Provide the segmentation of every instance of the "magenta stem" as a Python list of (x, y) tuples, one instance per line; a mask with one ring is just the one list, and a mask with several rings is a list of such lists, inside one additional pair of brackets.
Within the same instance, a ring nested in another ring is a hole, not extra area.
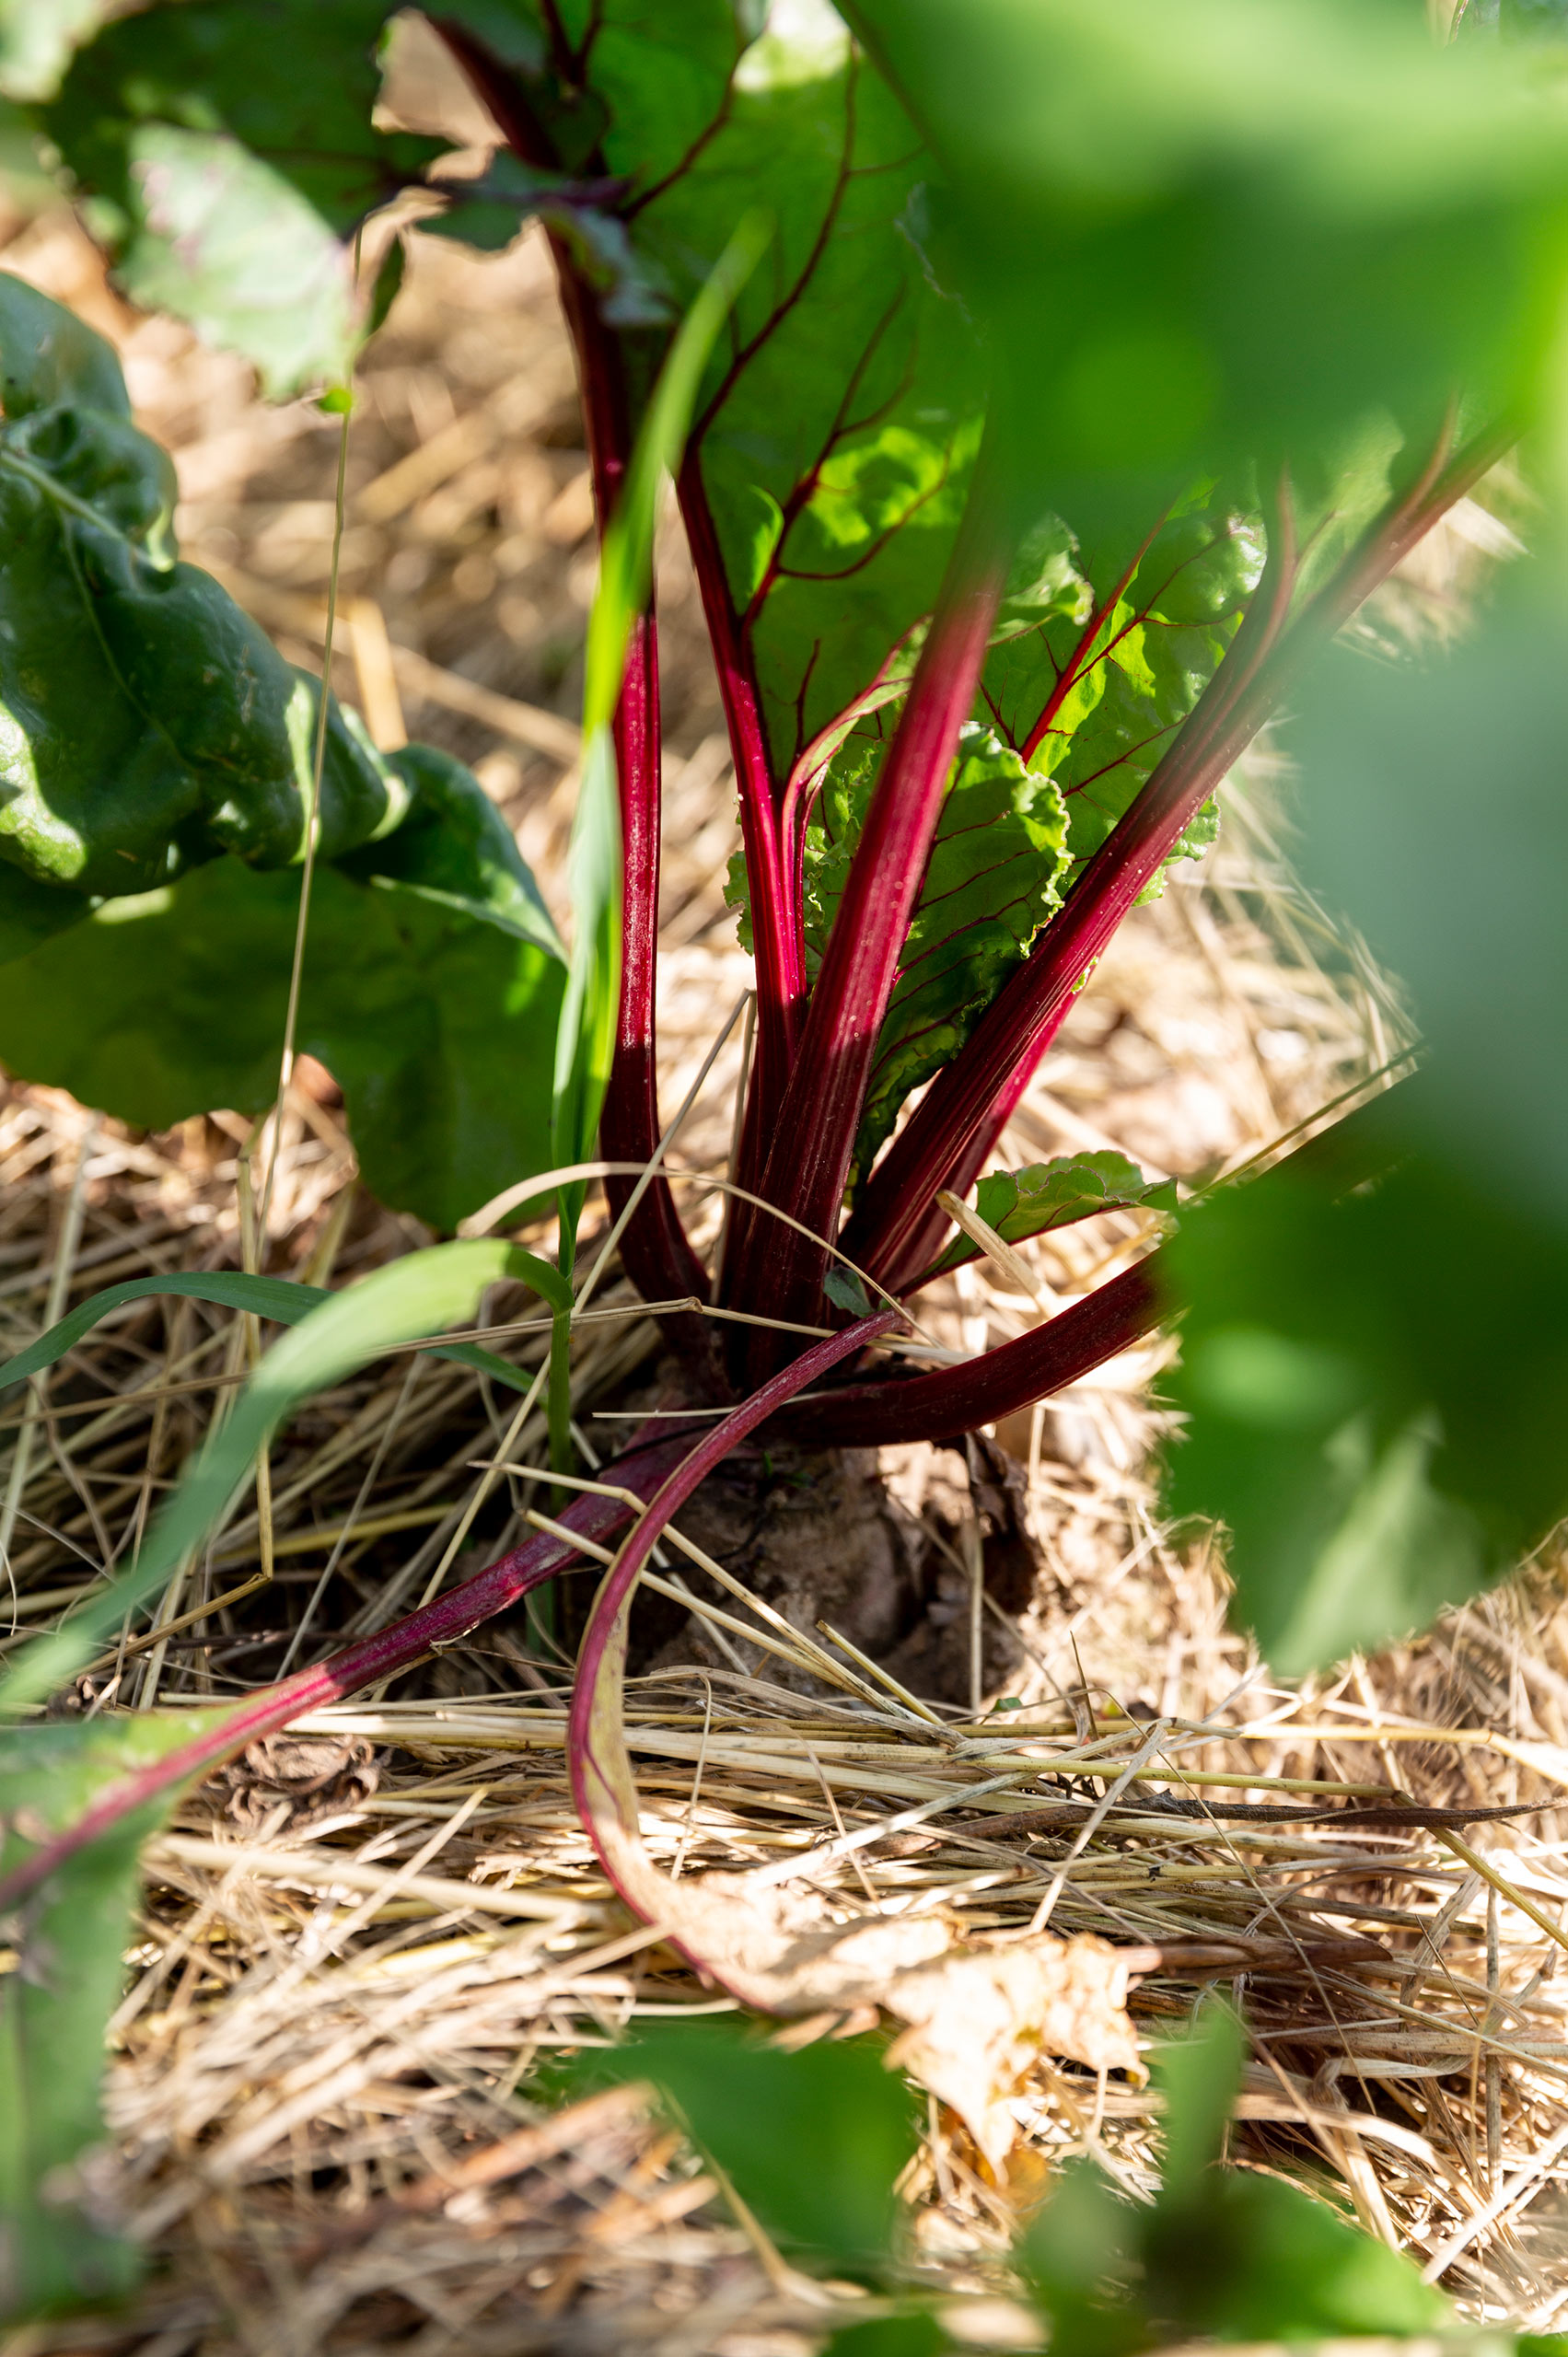
[(1198, 812), (1278, 706), (1306, 664), (1437, 520), (1507, 450), (1517, 430), (1503, 424), (1479, 436), (1445, 466), (1442, 448), (1416, 483), (1393, 504), (1284, 633), (1282, 628), (1293, 564), (1272, 560), (1242, 630), (1177, 739), (1079, 879), (1063, 908), (1015, 973), (965, 1047), (937, 1078), (871, 1177), (843, 1238), (846, 1250), (895, 1293), (909, 1287), (936, 1254), (947, 1225), (933, 1203), (938, 1187), (967, 1188), (997, 1142), (1008, 1117), (1096, 961)]
[[(110, 1788), (75, 1823), (34, 1852), (0, 1882), (0, 1913), (17, 1903), (65, 1861), (143, 1806), (298, 1718), (408, 1669), (431, 1651), (458, 1641), (561, 1571), (575, 1553), (569, 1543), (543, 1533), (421, 1608), (315, 1666), (298, 1673), (240, 1704), (221, 1724)], [(615, 1480), (648, 1498), (691, 1446), (691, 1433), (670, 1435), (661, 1429), (645, 1446), (638, 1442), (612, 1469)], [(632, 1508), (621, 1499), (586, 1493), (571, 1501), (558, 1519), (587, 1538), (599, 1542), (630, 1518)]]

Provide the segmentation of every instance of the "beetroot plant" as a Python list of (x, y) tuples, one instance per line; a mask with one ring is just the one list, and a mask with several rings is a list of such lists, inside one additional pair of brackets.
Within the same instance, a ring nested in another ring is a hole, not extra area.
[[(166, 462), (136, 432), (108, 348), (16, 281), (1, 285), (0, 561), (0, 1056), (134, 1120), (271, 1101), (280, 1030), (338, 1074), (370, 1182), (448, 1231), (500, 1193), (560, 1213), (558, 1268), (484, 1244), (441, 1245), (330, 1303), (240, 1277), (212, 1295), (273, 1318), (307, 1310), (150, 1537), (135, 1573), (8, 1670), (0, 1707), (36, 1710), (221, 1511), (275, 1421), (329, 1368), (450, 1324), (504, 1271), (532, 1283), (553, 1312), (555, 1469), (571, 1475), (566, 1362), (583, 1189), (602, 1176), (622, 1266), (658, 1317), (699, 1426), (656, 1425), (562, 1520), (598, 1542), (654, 1500), (591, 1620), (573, 1719), (576, 1792), (610, 1867), (645, 1913), (613, 1732), (627, 1596), (657, 1531), (704, 1471), (753, 1430), (830, 1446), (958, 1438), (1082, 1376), (1191, 1303), (1174, 1503), (1230, 1518), (1246, 1612), (1292, 1667), (1388, 1633), (1493, 1573), (1561, 1509), (1562, 1341), (1535, 1353), (1522, 1427), (1507, 1326), (1431, 1315), (1434, 1278), (1471, 1216), (1451, 1155), (1481, 1051), (1458, 1017), (1438, 1040), (1441, 1116), (1367, 1122), (1183, 1219), (1176, 1240), (1010, 1344), (935, 1371), (884, 1348), (924, 1283), (976, 1248), (940, 1200), (970, 1196), (1005, 1244), (1144, 1196), (1138, 1172), (1099, 1157), (990, 1171), (1011, 1112), (1119, 923), (1214, 828), (1225, 777), (1365, 598), (1537, 419), (1562, 381), (1568, 129), (1551, 9), (1439, 46), (1415, 0), (433, 0), (423, 13), (494, 118), (500, 145), (482, 179), (451, 179), (440, 145), (376, 122), (385, 0), (170, 0), (133, 12), (30, 0), (0, 12), (0, 64), (133, 297), (248, 355), (275, 395), (319, 389), (347, 412), (354, 352), (395, 300), (407, 236), (435, 233), (494, 249), (541, 223), (575, 352), (604, 562), (589, 643), (570, 954), (481, 789), (443, 755), (385, 755), (173, 550)], [(662, 789), (657, 621), (648, 556), (660, 467), (674, 479), (735, 755), (743, 847), (730, 890), (756, 969), (755, 1020), (720, 1264), (703, 1264), (665, 1172), (654, 1008)], [(183, 1779), (301, 1711), (395, 1672), (553, 1576), (572, 1548), (549, 1533), (375, 1638), (256, 1697), (120, 1777), (108, 1737), (18, 1724), (3, 1738), (33, 1814), (6, 1826), (0, 1907), (29, 1910), (27, 1937), (67, 1942), (77, 1877)], [(1563, 1289), (1562, 1238), (1539, 1201), (1494, 1236), (1499, 1282)], [(1368, 783), (1389, 829), (1421, 836), (1414, 724)], [(16, 2184), (74, 2154), (83, 2131), (40, 2109), (6, 2151)], [(17, 2300), (84, 2288), (83, 2262), (40, 2231)], [(22, 1995), (1, 2018), (18, 2120), (39, 2104)], [(107, 1295), (2, 1371), (16, 1383), (66, 1348)]]

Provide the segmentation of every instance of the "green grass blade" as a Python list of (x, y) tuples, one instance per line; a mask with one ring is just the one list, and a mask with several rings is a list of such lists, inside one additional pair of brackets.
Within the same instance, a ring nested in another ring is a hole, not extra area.
[(531, 1283), (542, 1264), (500, 1242), (472, 1241), (440, 1245), (386, 1266), (347, 1292), (331, 1295), (268, 1352), (221, 1429), (213, 1432), (150, 1530), (136, 1566), (82, 1607), (64, 1627), (27, 1646), (0, 1683), (0, 1713), (17, 1713), (36, 1706), (91, 1657), (123, 1618), (158, 1591), (184, 1555), (203, 1542), (252, 1469), (255, 1458), (279, 1423), (298, 1402), (341, 1379), (377, 1354), (470, 1318), (485, 1286), (500, 1278), (525, 1274)]

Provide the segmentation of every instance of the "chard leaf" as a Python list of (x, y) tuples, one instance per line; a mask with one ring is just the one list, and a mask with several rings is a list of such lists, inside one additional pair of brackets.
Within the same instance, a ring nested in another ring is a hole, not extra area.
[(368, 213), (392, 197), (444, 149), (440, 141), (375, 129), (371, 118), (381, 81), (377, 52), (390, 6), (374, 0), (183, 0), (114, 21), (77, 54), (43, 124), (90, 205), (92, 221), (115, 253), (121, 283), (133, 300), (168, 309), (255, 363), (267, 392), (282, 398), (315, 381), (345, 379), (360, 328), (344, 240)]
[[(362, 883), (328, 865), (315, 871), (296, 1039), (340, 1080), (365, 1182), (382, 1200), (447, 1230), (519, 1175), (549, 1167), (552, 1045), (564, 974), (561, 960), (512, 923), (483, 922), (441, 889), (372, 876)], [(298, 878), (223, 859), (151, 894), (106, 903), (87, 922), (0, 972), (0, 1059), (17, 1075), (45, 1080), (143, 1127), (158, 1128), (214, 1106), (257, 1113), (274, 1099), (298, 905)]]
[[(0, 1979), (0, 2319), (78, 2306), (126, 2293), (140, 2271), (140, 2254), (105, 2225), (93, 2197), (91, 2156), (105, 2136), (100, 2106), (106, 2026), (122, 1992), (140, 1842), (160, 1824), (176, 1796), (171, 1794), (139, 1810), (62, 1864), (14, 1914), (7, 1929), (17, 1953)], [(77, 1820), (104, 1789), (217, 1723), (220, 1711), (100, 1717), (90, 1722), (0, 1726), (0, 1876), (8, 1873), (44, 1840)]]
[(95, 33), (110, 11), (113, 0), (0, 0), (0, 96), (16, 102), (37, 101), (52, 96), (74, 49)]
[[(1157, 1202), (1164, 1208), (1173, 1192), (1168, 1181), (1150, 1182), (1129, 1158), (1114, 1151), (1099, 1151), (1031, 1165), (1014, 1172), (997, 1170), (979, 1181), (975, 1211), (1005, 1242), (1013, 1243), (1075, 1223), (1107, 1211), (1140, 1208)], [(935, 1275), (975, 1259), (980, 1248), (967, 1237), (958, 1237), (930, 1272)]]
[[(904, 1097), (950, 1058), (970, 1034), (1061, 899), (1059, 884), (1065, 864), (1066, 817), (1058, 789), (985, 728), (969, 723), (962, 736), (893, 995), (879, 1038), (856, 1149), (856, 1176), (863, 1175), (890, 1129)], [(875, 782), (875, 754), (845, 755), (830, 771), (806, 842), (806, 930), (809, 971), (820, 961)]]
[[(1256, 520), (1203, 485), (1179, 505), (1148, 539), (1109, 528), (1075, 553), (1083, 585), (1078, 598), (1009, 633), (993, 651), (982, 681), (981, 702), (1001, 736), (1057, 780), (1066, 804), (1074, 875), (1100, 845), (1143, 785), (1222, 660), (1262, 569), (1262, 536)], [(1191, 829), (1175, 857), (1189, 856), (1203, 845)]]

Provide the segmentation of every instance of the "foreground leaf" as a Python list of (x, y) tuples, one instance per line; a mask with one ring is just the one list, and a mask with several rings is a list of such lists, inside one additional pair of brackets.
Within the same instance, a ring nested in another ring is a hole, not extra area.
[(1275, 1668), (1293, 1675), (1402, 1636), (1500, 1573), (1568, 1508), (1568, 1477), (1560, 1439), (1568, 1415), (1568, 1235), (1476, 1183), (1430, 1150), (1421, 1097), (1432, 1089), (1423, 1077), (1257, 1180), (1218, 1191), (1185, 1216), (1162, 1256), (1182, 1304), (1181, 1358), (1167, 1385), (1185, 1422), (1169, 1456), (1168, 1509), (1222, 1518), (1229, 1528), (1237, 1613)]
[(753, 2026), (727, 2020), (646, 2025), (608, 2052), (587, 2057), (578, 2075), (598, 2082), (651, 2079), (676, 2107), (701, 2150), (717, 2163), (749, 2208), (791, 2255), (839, 2273), (875, 2280), (888, 2266), (900, 2207), (894, 2187), (918, 2146), (919, 2116), (911, 2091), (884, 2067), (883, 2051), (867, 2040), (814, 2042), (797, 2052), (782, 2052), (761, 2044)]
[[(139, 2269), (139, 2256), (103, 2223), (94, 2198), (92, 2156), (103, 2135), (99, 2099), (105, 2026), (122, 1992), (139, 1845), (166, 1816), (172, 1794), (63, 1864), (13, 1916), (6, 1929), (17, 1952), (0, 1977), (0, 2319), (95, 2302), (128, 2291)], [(0, 1876), (45, 1838), (70, 1824), (110, 1783), (180, 1745), (223, 1715), (212, 1711), (0, 1728)]]

